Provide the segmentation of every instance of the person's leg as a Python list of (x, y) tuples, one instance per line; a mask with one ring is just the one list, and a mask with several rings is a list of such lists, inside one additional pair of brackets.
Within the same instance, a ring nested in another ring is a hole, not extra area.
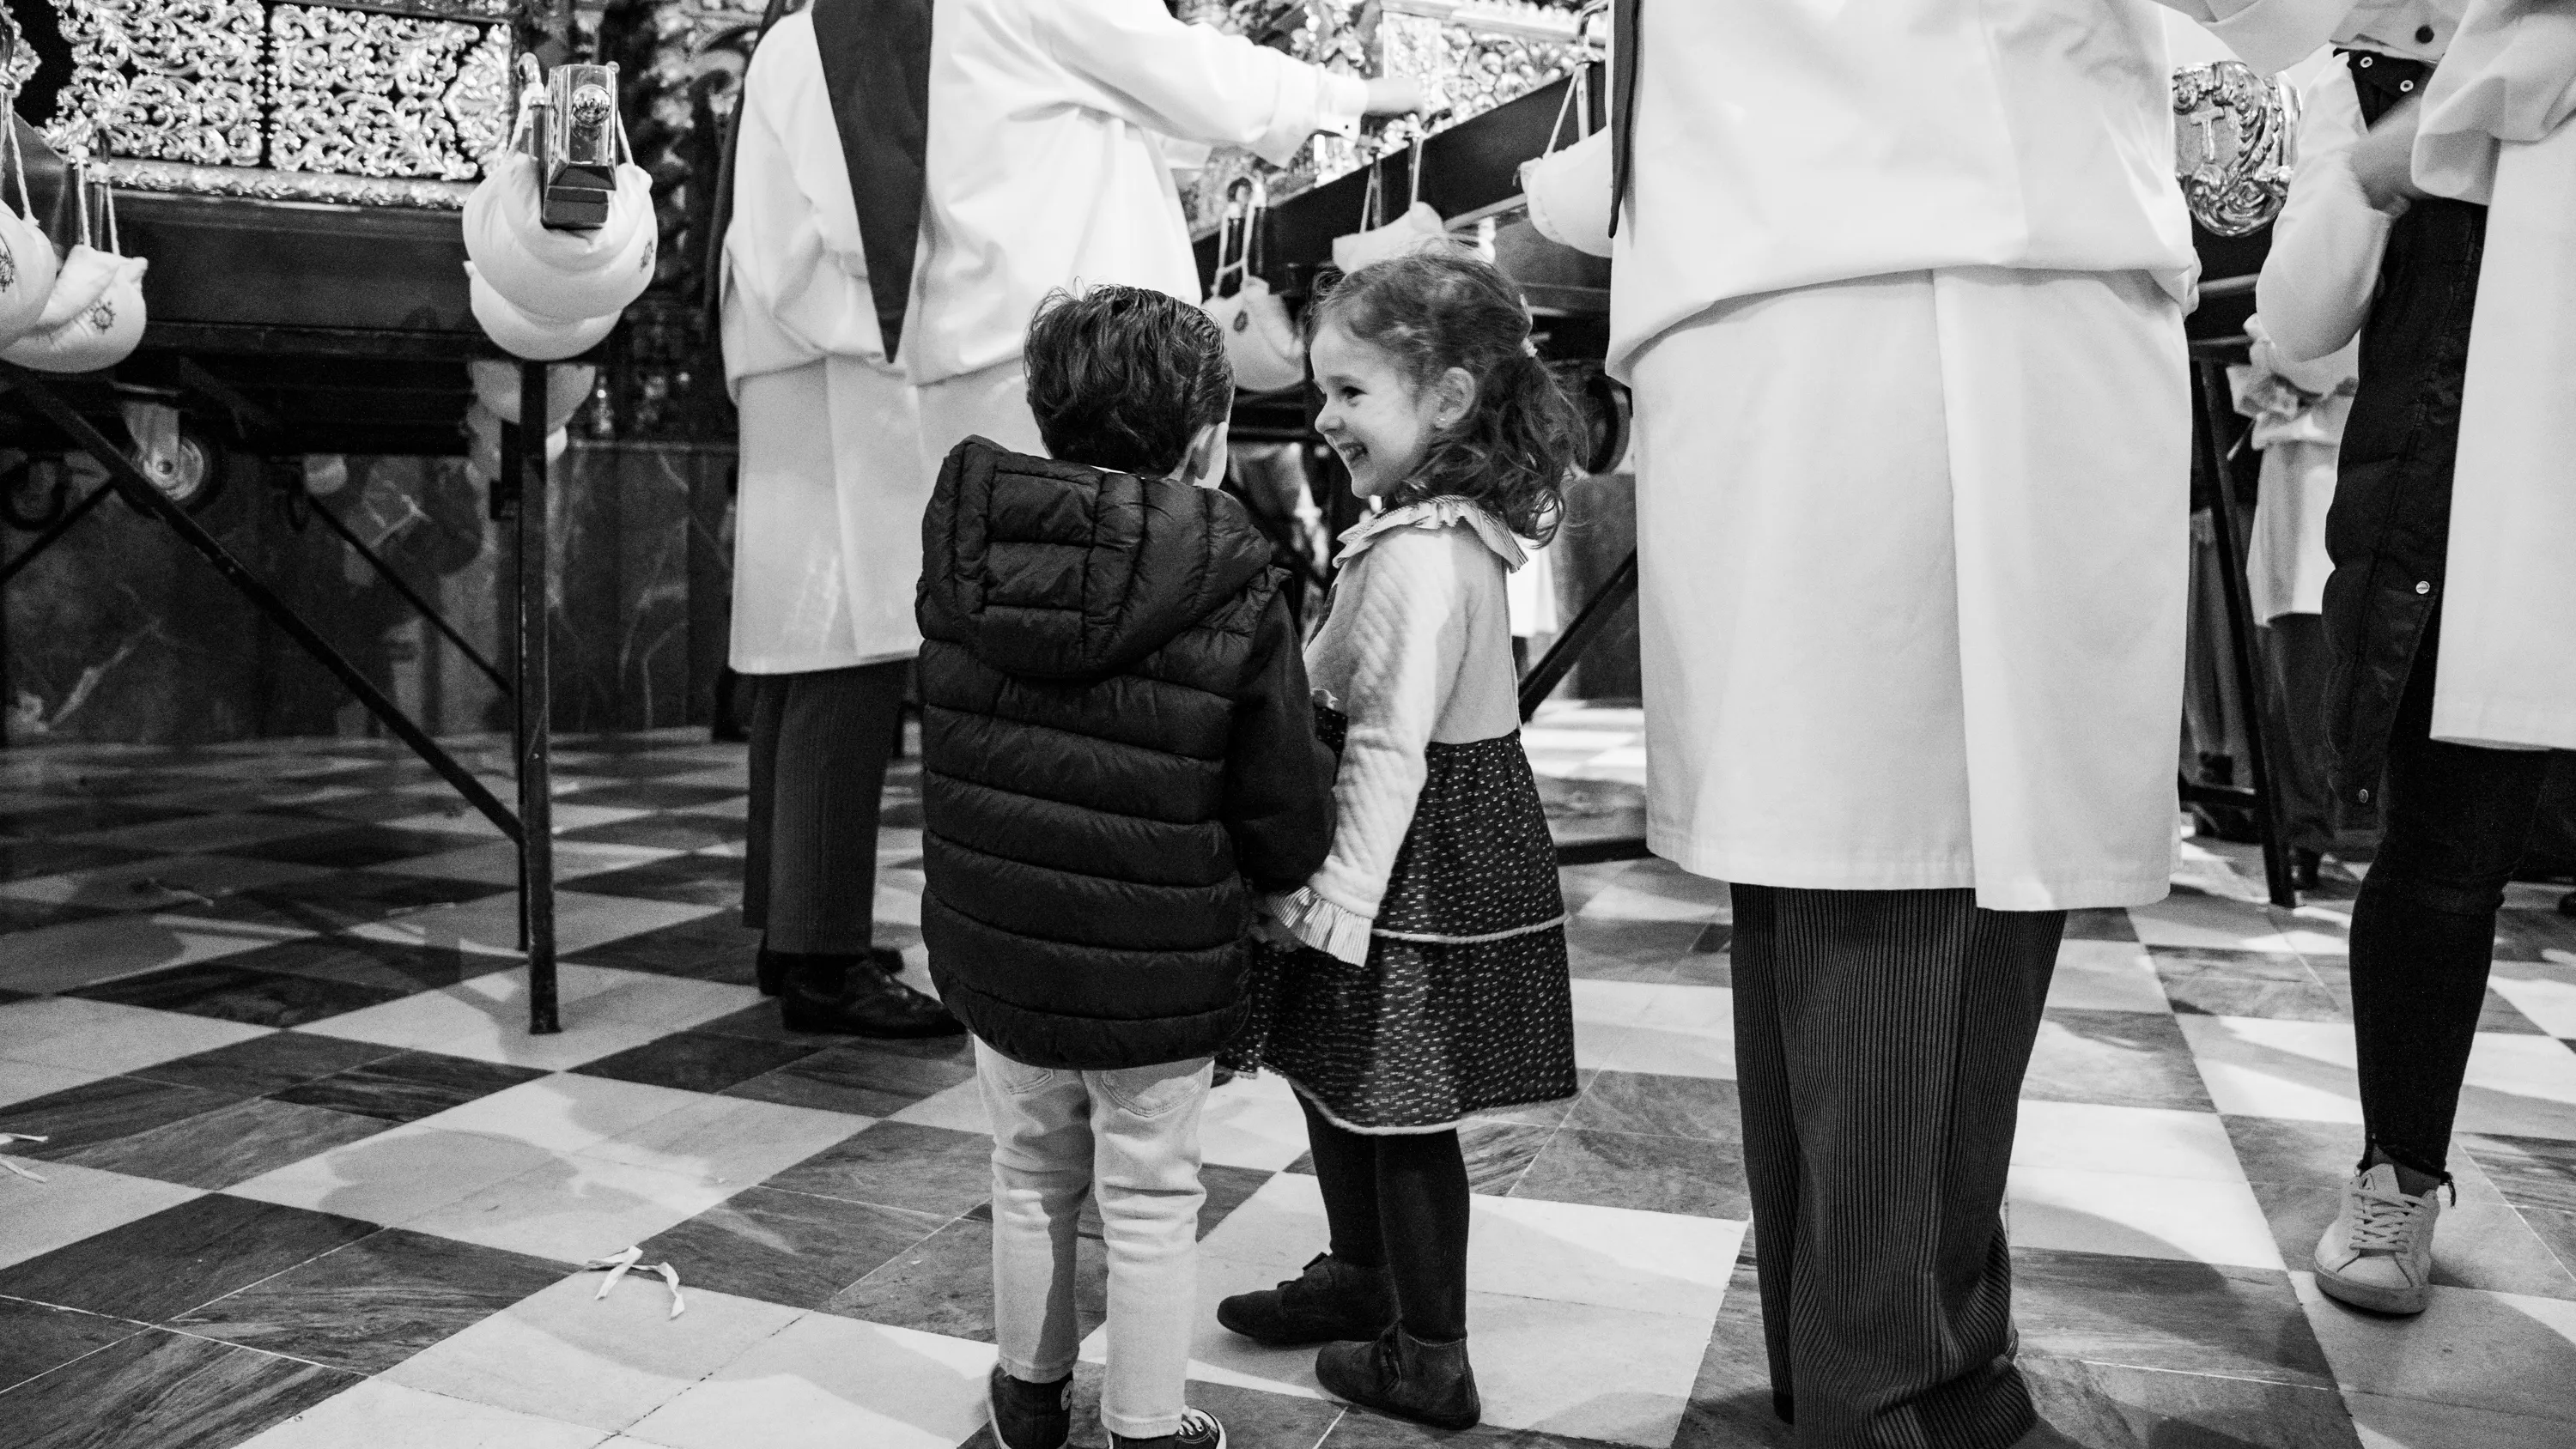
[(765, 931), (768, 923), (774, 820), (772, 797), (776, 782), (779, 733), (783, 715), (785, 676), (748, 675), (744, 678), (751, 700), (750, 740), (748, 753), (749, 789), (742, 922), (746, 929)]
[(1199, 1125), (1212, 1063), (1201, 1058), (1147, 1067), (1086, 1074), (1096, 1151), (1093, 1178), (1100, 1204), (1107, 1261), (1107, 1369), (1101, 1400), (1102, 1423), (1113, 1434), (1129, 1440), (1158, 1438), (1179, 1431), (1195, 1309), (1195, 1264), (1198, 1213), (1201, 1203)]
[[(2331, 851), (2336, 841), (2336, 804), (2330, 787), (2324, 714), (2326, 650), (2321, 617), (2308, 614), (2279, 615), (2257, 632), (2265, 668), (2266, 704), (2275, 749), (2270, 758), (2272, 787), (2278, 791), (2288, 847), (2314, 857)], [(2313, 888), (2312, 859), (2301, 860), (2302, 888)]]
[(1377, 1198), (1386, 1263), (1395, 1288), (1400, 1324), (1417, 1339), (1442, 1344), (1466, 1335), (1466, 1273), (1471, 1192), (1458, 1133), (1450, 1131), (1377, 1137)]
[(785, 676), (769, 795), (774, 855), (769, 866), (769, 927), (772, 949), (799, 955), (862, 955), (871, 947), (877, 830), (885, 772), (904, 683), (904, 663), (895, 662)]
[(2000, 1223), (2020, 1082), (2037, 1032), (2064, 914), (1980, 910), (1970, 890), (1856, 892), (1774, 890), (1769, 991), (1753, 994), (1778, 1024), (1781, 1080), (1798, 1178), (1786, 1245), (1756, 1216), (1761, 1274), (1788, 1273), (1786, 1294), (1765, 1283), (1766, 1309), (1785, 1298), (1798, 1439), (1802, 1445), (1933, 1445), (1945, 1449), (2000, 1449), (2033, 1424), (2029, 1394), (2011, 1364), (2010, 1257)]
[(1081, 1340), (1075, 1305), (1077, 1236), (1083, 1200), (1092, 1183), (1094, 1147), (1087, 1092), (1080, 1074), (1033, 1067), (1004, 1056), (979, 1040), (975, 1044), (979, 1086), (994, 1133), (992, 1207), (995, 1341), (999, 1350), (993, 1409), (1007, 1449), (1051, 1449), (1062, 1440), (1064, 1394), (1054, 1386), (1069, 1383)]
[(1736, 883), (1730, 887), (1732, 923), (1730, 958), (1738, 1091), (1745, 1166), (1753, 1217), (1752, 1238), (1775, 1413), (1784, 1421), (1795, 1422), (1796, 1382), (1789, 1338), (1795, 1251), (1800, 1231), (1800, 1192), (1803, 1173), (1796, 1122), (1791, 1109), (1788, 1075), (1775, 979), (1779, 953), (1775, 889)]
[(1217, 1317), (1225, 1328), (1271, 1346), (1297, 1346), (1373, 1337), (1396, 1319), (1396, 1303), (1381, 1226), (1377, 1138), (1336, 1127), (1301, 1093), (1297, 1095), (1307, 1123), (1311, 1156), (1328, 1224), (1329, 1249), (1309, 1262), (1300, 1276), (1272, 1288), (1228, 1296), (1218, 1304)]
[(2435, 742), (2428, 737), (2436, 660), (2429, 645), (2420, 655), (2392, 727), (2386, 776), (2383, 840), (2356, 900), (2349, 938), (2359, 1081), (2368, 1146), (2403, 1169), (2410, 1195), (2445, 1179), (2450, 1132), (2486, 989), (2496, 920), (2510, 874), (2524, 850), (2549, 766), (2548, 753), (2498, 750)]
[(1312, 1160), (1327, 1220), (1330, 1253), (1338, 1261), (1365, 1268), (1382, 1268), (1387, 1261), (1382, 1225), (1377, 1138), (1349, 1131), (1333, 1124), (1301, 1093), (1297, 1098), (1306, 1119)]

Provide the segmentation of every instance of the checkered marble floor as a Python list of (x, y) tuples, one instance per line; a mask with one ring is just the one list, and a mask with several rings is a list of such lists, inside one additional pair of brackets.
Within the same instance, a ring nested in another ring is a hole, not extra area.
[[(0, 1173), (0, 1445), (378, 1448), (986, 1445), (980, 1383), (990, 1357), (986, 1140), (963, 1049), (788, 1035), (750, 985), (752, 939), (734, 924), (745, 786), (743, 751), (678, 732), (560, 743), (564, 1034), (527, 1037), (508, 847), (399, 747), (333, 739), (181, 752), (70, 746), (0, 754), (0, 1130), (49, 1138), (10, 1149), (45, 1182)], [(2171, 901), (2076, 918), (2027, 1087), (2011, 1192), (2023, 1359), (2050, 1423), (2035, 1442), (2113, 1445), (2566, 1446), (2576, 1432), (2576, 926), (2551, 910), (2558, 892), (2517, 888), (2460, 1120), (2458, 1205), (2444, 1213), (2435, 1306), (2415, 1321), (2374, 1320), (2321, 1300), (2301, 1267), (2357, 1136), (2344, 961), (2349, 875), (2294, 913), (2265, 907), (2247, 853), (2192, 845)], [(1583, 1093), (1572, 1103), (1479, 1120), (1468, 1135), (1476, 1191), (1470, 1317), (1493, 1440), (1518, 1446), (1785, 1444), (1768, 1410), (1737, 1136), (1724, 888), (1649, 861), (1567, 869)], [(1324, 1241), (1296, 1109), (1275, 1081), (1221, 1088), (1207, 1112), (1203, 1298), (1287, 1276)], [(1306, 1354), (1258, 1350), (1215, 1329), (1202, 1303), (1194, 1392), (1248, 1449), (1375, 1449), (1436, 1439), (1319, 1396)], [(1634, 834), (1641, 760), (1634, 712), (1566, 709), (1535, 723), (1529, 744), (1564, 830)], [(918, 794), (899, 767), (881, 841), (880, 935), (918, 969)], [(679, 1267), (689, 1311), (672, 1320), (659, 1282), (630, 1277), (604, 1298), (580, 1261), (632, 1245)], [(1096, 1238), (1085, 1238), (1083, 1315), (1096, 1330), (1105, 1283)], [(468, 759), (499, 782), (506, 751), (475, 740)]]

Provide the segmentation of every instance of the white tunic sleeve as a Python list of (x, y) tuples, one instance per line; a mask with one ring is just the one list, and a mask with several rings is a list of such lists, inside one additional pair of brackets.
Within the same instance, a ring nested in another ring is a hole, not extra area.
[(2333, 38), (2360, 4), (2360, 0), (2159, 0), (2163, 5), (2205, 25), (2256, 70), (2269, 74), (2287, 69)]
[(1334, 789), (1337, 817), (1332, 853), (1307, 886), (1282, 903), (1280, 918), (1305, 943), (1356, 965), (1366, 959), (1369, 923), (1375, 918), (1427, 776), (1426, 747), (1467, 655), (1469, 623), (1462, 563), (1483, 546), (1456, 538), (1456, 530), (1411, 528), (1392, 529), (1344, 568), (1326, 630), (1309, 650), (1309, 672), (1319, 690), (1349, 721)]
[(2294, 363), (2326, 358), (2354, 339), (2366, 317), (2393, 217), (2370, 206), (2349, 166), (2349, 153), (2364, 131), (2358, 98), (2348, 70), (2337, 64), (2319, 75), (2305, 95), (2296, 175), (2286, 205), (2274, 224), (2272, 244), (2257, 284), (2257, 309), (2282, 360)]
[(1207, 26), (1181, 24), (1156, 0), (1050, 0), (1031, 8), (1035, 33), (1063, 66), (1098, 90), (1085, 102), (1170, 138), (1245, 147), (1275, 164), (1286, 165), (1315, 131), (1353, 132), (1367, 97), (1364, 81), (1324, 71)]

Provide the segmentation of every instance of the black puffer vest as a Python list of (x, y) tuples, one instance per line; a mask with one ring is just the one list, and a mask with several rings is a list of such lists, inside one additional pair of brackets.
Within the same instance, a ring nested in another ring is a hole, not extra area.
[(919, 590), (925, 876), (921, 923), (931, 971), (945, 1002), (975, 1034), (1009, 1057), (1034, 1066), (1097, 1071), (1208, 1056), (1242, 1025), (1250, 890), (1292, 888), (1318, 869), (1331, 844), (1334, 760), (1317, 739), (1298, 639), (1270, 565), (1271, 549), (1237, 502), (1216, 491), (1014, 454), (972, 437), (948, 456), (924, 520), (924, 568)]
[[(2484, 206), (2436, 197), (2416, 200), (2391, 228), (2374, 299), (2362, 331), (2358, 385), (2342, 444), (2336, 494), (2327, 519), (2327, 546), (2335, 568), (2324, 591), (2323, 620), (2332, 655), (2327, 695), (2327, 727), (2336, 754), (2335, 787), (2342, 798), (2368, 805), (2379, 792), (2390, 730), (2426, 630), (2439, 613), (2464, 379), (2486, 222)], [(2420, 62), (2355, 52), (2347, 56), (2366, 122), (2375, 122), (2402, 99), (2421, 93), (2432, 68)]]

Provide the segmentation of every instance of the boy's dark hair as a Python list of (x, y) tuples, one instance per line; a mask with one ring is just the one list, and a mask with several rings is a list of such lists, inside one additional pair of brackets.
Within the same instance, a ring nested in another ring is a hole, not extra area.
[(1169, 477), (1182, 466), (1193, 436), (1207, 425), (1224, 423), (1232, 409), (1233, 381), (1220, 330), (1200, 308), (1163, 292), (1106, 283), (1075, 294), (1058, 288), (1040, 302), (1024, 345), (1027, 397), (1045, 447), (1054, 459), (1140, 476)]
[(1476, 379), (1476, 402), (1463, 419), (1431, 440), (1426, 457), (1389, 502), (1404, 505), (1439, 496), (1464, 496), (1488, 507), (1516, 534), (1544, 544), (1552, 536), (1563, 514), (1563, 486), (1580, 457), (1583, 423), (1578, 409), (1532, 346), (1530, 318), (1516, 287), (1491, 264), (1452, 246), (1373, 263), (1329, 285), (1303, 318), (1308, 342), (1327, 323), (1384, 352), (1417, 390), (1455, 366)]

